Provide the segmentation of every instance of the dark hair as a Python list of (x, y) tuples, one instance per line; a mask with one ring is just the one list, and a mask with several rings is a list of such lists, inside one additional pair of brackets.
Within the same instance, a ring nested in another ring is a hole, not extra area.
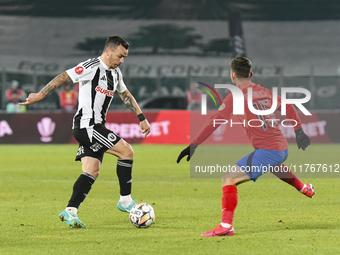
[(233, 59), (230, 64), (231, 71), (234, 72), (237, 78), (249, 78), (252, 71), (252, 65), (251, 61), (247, 58), (243, 57), (237, 57)]
[(104, 52), (109, 46), (112, 49), (114, 49), (120, 45), (122, 45), (127, 51), (129, 47), (129, 43), (124, 39), (120, 36), (119, 35), (115, 35), (107, 38), (106, 43), (105, 41)]

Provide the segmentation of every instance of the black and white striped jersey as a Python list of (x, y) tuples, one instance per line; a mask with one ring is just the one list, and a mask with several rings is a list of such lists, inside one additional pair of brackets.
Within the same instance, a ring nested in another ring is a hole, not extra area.
[(73, 128), (84, 128), (92, 126), (95, 124), (105, 124), (106, 115), (113, 98), (115, 91), (122, 93), (127, 89), (124, 83), (122, 74), (119, 68), (111, 69), (98, 57), (80, 63), (76, 66), (66, 71), (67, 73), (74, 83), (79, 82), (79, 88), (78, 109), (73, 119)]

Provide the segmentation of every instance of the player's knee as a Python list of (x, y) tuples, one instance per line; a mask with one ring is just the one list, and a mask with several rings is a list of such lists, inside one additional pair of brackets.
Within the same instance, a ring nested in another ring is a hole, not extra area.
[(222, 186), (233, 185), (237, 185), (238, 183), (237, 184), (237, 179), (233, 178), (222, 178)]
[(90, 166), (86, 166), (84, 167), (83, 165), (82, 171), (87, 173), (96, 178), (99, 176), (99, 172), (100, 168), (98, 165), (98, 167), (96, 166), (88, 167)]
[(124, 159), (133, 159), (134, 156), (134, 152), (132, 146), (130, 144), (126, 143), (126, 145), (122, 153), (122, 154), (121, 158)]
[(94, 177), (94, 178), (98, 178), (99, 174), (99, 169), (90, 169), (84, 170), (83, 168), (83, 172), (84, 172)]
[(95, 178), (98, 178), (99, 174), (99, 169), (94, 171), (93, 171), (91, 175)]
[(95, 178), (97, 178), (99, 175), (100, 168), (100, 164), (99, 160), (96, 160), (92, 161), (82, 161), (82, 171), (87, 173)]

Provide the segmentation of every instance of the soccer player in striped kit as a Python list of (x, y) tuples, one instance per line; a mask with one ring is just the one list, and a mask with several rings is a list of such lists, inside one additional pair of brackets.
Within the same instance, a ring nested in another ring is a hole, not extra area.
[[(216, 227), (209, 231), (201, 234), (201, 236), (213, 236), (234, 235), (233, 220), (235, 210), (238, 202), (237, 185), (251, 180), (255, 181), (270, 168), (264, 168), (278, 166), (279, 172), (270, 171), (283, 181), (291, 185), (307, 197), (311, 197), (315, 194), (313, 185), (309, 184), (304, 184), (283, 162), (288, 158), (288, 144), (277, 123), (272, 121), (267, 121), (276, 119), (274, 113), (269, 116), (258, 116), (249, 111), (247, 104), (247, 100), (245, 100), (245, 115), (237, 115), (240, 121), (252, 119), (261, 119), (267, 125), (253, 127), (245, 126), (245, 131), (255, 150), (242, 158), (233, 167), (233, 171), (227, 172), (222, 178), (222, 218), (220, 223)], [(252, 64), (250, 60), (244, 57), (237, 57), (232, 60), (230, 66), (230, 74), (232, 83), (240, 89), (246, 95), (248, 87), (252, 87), (252, 94), (253, 104), (262, 110), (266, 110), (266, 107), (271, 107), (273, 100), (273, 95), (271, 91), (257, 84), (251, 82), (252, 72)], [(202, 128), (191, 144), (181, 152), (177, 160), (178, 164), (183, 157), (187, 156), (187, 162), (192, 157), (198, 145), (204, 142), (220, 125), (212, 125), (213, 119), (222, 119), (229, 120), (233, 114), (233, 98), (231, 92), (224, 100), (222, 105), (218, 110)], [(297, 124), (294, 128), (296, 135), (296, 141), (299, 149), (305, 150), (310, 144), (310, 138), (302, 131), (301, 122), (296, 110), (292, 104), (287, 104), (287, 118), (295, 120)], [(276, 110), (281, 110), (281, 97), (278, 95), (278, 105)]]
[(105, 152), (118, 157), (117, 164), (117, 175), (119, 180), (120, 190), (120, 198), (117, 205), (118, 209), (124, 212), (129, 212), (132, 207), (136, 204), (131, 197), (132, 168), (134, 153), (132, 147), (115, 133), (105, 127), (105, 123), (106, 115), (113, 98), (115, 91), (117, 91), (125, 105), (135, 113), (140, 122), (141, 133), (143, 133), (145, 138), (150, 132), (150, 125), (141, 110), (135, 99), (129, 91), (124, 83), (122, 74), (119, 67), (124, 61), (128, 54), (129, 43), (120, 36), (117, 35), (109, 37), (106, 41), (102, 55), (96, 58), (90, 59), (80, 63), (76, 66), (58, 75), (37, 93), (31, 93), (22, 105), (27, 105), (35, 103), (41, 100), (48, 94), (64, 83), (71, 81), (75, 83), (79, 82), (79, 100), (78, 109), (73, 119), (73, 135), (79, 143), (79, 148), (75, 159), (82, 162), (82, 173), (73, 185), (73, 192), (65, 210), (59, 214), (59, 218), (71, 227), (76, 228), (85, 228), (85, 224), (81, 222), (77, 215), (78, 208), (86, 197), (99, 174), (100, 168), (103, 158)]

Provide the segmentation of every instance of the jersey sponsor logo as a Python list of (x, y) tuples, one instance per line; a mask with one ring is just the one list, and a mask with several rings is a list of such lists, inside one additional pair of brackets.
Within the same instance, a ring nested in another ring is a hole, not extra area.
[(76, 83), (77, 82), (81, 79), (85, 80), (83, 79), (86, 75), (87, 77), (90, 73), (91, 75), (91, 72), (87, 72), (89, 73), (86, 73), (80, 76), (75, 78)]
[(100, 93), (101, 93), (110, 97), (113, 97), (114, 95), (114, 91), (104, 89), (99, 86), (97, 86), (95, 90)]
[(81, 66), (77, 66), (75, 69), (75, 73), (80, 74), (82, 74), (84, 70), (85, 69)]

